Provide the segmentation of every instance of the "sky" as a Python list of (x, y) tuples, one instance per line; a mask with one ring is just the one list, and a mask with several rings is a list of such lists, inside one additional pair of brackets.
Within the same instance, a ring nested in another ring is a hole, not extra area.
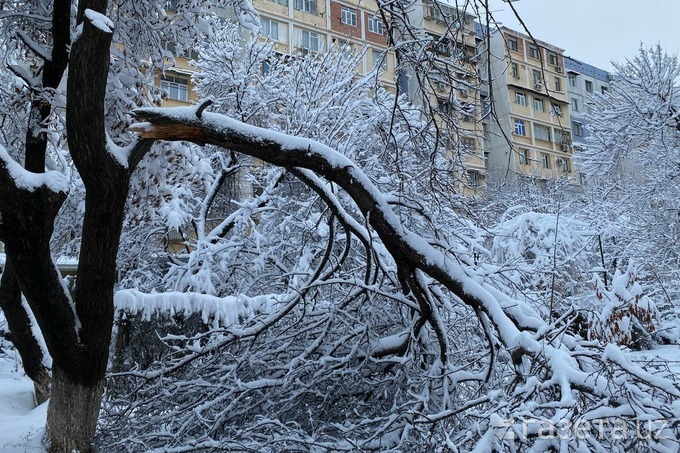
[[(529, 30), (535, 38), (564, 49), (566, 55), (605, 70), (612, 71), (611, 61), (624, 62), (626, 57), (634, 56), (643, 42), (648, 47), (659, 43), (671, 54), (680, 54), (680, 0), (517, 0), (512, 3)], [(511, 29), (524, 32), (523, 28), (515, 17), (508, 4), (501, 0), (489, 0), (489, 6), (496, 20)]]

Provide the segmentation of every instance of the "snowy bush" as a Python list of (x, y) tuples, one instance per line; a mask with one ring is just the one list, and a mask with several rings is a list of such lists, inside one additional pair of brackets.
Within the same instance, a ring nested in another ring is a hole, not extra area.
[(615, 271), (610, 287), (608, 289), (598, 275), (594, 274), (595, 298), (591, 303), (590, 325), (588, 332), (589, 337), (605, 344), (612, 343), (637, 349), (648, 349), (653, 345), (652, 336), (658, 328), (659, 314), (653, 301), (644, 292), (641, 286), (636, 280), (636, 267), (631, 260), (625, 272)]

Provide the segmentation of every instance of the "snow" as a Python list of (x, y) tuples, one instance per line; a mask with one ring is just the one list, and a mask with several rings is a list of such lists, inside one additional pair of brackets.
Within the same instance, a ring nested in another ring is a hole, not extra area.
[(85, 15), (90, 21), (93, 26), (97, 28), (106, 33), (113, 33), (113, 30), (115, 27), (112, 21), (106, 16), (89, 8), (85, 10)]
[(68, 193), (69, 189), (69, 183), (66, 177), (57, 171), (50, 171), (43, 173), (33, 173), (24, 169), (20, 164), (13, 160), (7, 152), (4, 147), (0, 146), (0, 167), (3, 165), (18, 188), (32, 192), (42, 187), (46, 187), (50, 190), (56, 193), (60, 192), (64, 193)]
[(37, 453), (46, 451), (41, 444), (46, 419), (47, 407), (47, 402), (35, 408), (33, 393), (33, 383), (21, 372), (16, 370), (16, 365), (15, 361), (7, 357), (0, 356), (0, 450), (4, 453)]
[(237, 323), (240, 319), (252, 317), (256, 313), (265, 313), (269, 311), (271, 304), (277, 302), (276, 295), (265, 295), (250, 297), (244, 295), (230, 296), (222, 298), (204, 294), (175, 292), (157, 293), (143, 293), (134, 289), (127, 289), (115, 292), (114, 303), (117, 310), (133, 314), (141, 313), (143, 320), (148, 320), (155, 314), (169, 314), (182, 313), (186, 315), (195, 314), (200, 314), (204, 323), (207, 324), (212, 321), (215, 326), (229, 326)]

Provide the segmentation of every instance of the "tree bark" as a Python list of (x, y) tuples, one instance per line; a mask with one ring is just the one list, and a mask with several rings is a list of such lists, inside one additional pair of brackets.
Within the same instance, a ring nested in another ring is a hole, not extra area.
[[(68, 63), (68, 48), (70, 44), (70, 0), (54, 0), (51, 33), (53, 40), (50, 59), (43, 61), (41, 82), (32, 88), (34, 93), (29, 115), (30, 119), (25, 138), (25, 169), (35, 173), (44, 173), (47, 144), (47, 134), (44, 130), (44, 123), (52, 112), (53, 106), (40, 95), (40, 89), (57, 89), (62, 79)], [(21, 358), (26, 373), (34, 382), (36, 403), (41, 404), (49, 397), (49, 372), (43, 364), (43, 352), (39, 346), (31, 330), (29, 317), (21, 304), (21, 292), (14, 270), (10, 265), (9, 256), (0, 283), (0, 308), (4, 312), (14, 339), (14, 344)], [(42, 209), (38, 206), (32, 206), (36, 212)]]
[(49, 371), (44, 364), (44, 354), (31, 328), (31, 321), (21, 301), (21, 291), (16, 280), (10, 257), (7, 257), (0, 282), (0, 307), (5, 315), (12, 338), (12, 342), (21, 357), (24, 369), (27, 375), (34, 383), (35, 399), (38, 405), (46, 401), (49, 397), (50, 379)]
[(69, 375), (65, 374), (59, 367), (55, 366), (52, 372), (52, 382), (51, 397), (47, 417), (47, 430), (50, 434), (49, 439), (50, 444), (49, 451), (57, 453), (70, 452), (88, 453), (93, 451), (92, 442), (95, 432), (103, 391), (104, 380), (102, 379), (87, 385), (74, 382)]

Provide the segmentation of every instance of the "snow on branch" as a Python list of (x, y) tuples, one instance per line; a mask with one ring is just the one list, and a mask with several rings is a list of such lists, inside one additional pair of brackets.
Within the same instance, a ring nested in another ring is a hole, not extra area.
[[(522, 323), (509, 317), (488, 285), (477, 281), (453, 256), (449, 256), (434, 248), (424, 238), (405, 229), (385, 197), (358, 166), (344, 155), (317, 141), (300, 137), (296, 137), (246, 124), (223, 115), (204, 111), (205, 104), (191, 107), (137, 109), (132, 114), (138, 119), (147, 121), (133, 124), (130, 129), (146, 139), (178, 140), (191, 141), (201, 144), (211, 144), (238, 151), (272, 164), (288, 168), (297, 167), (311, 170), (329, 181), (336, 183), (348, 193), (379, 236), (399, 267), (404, 291), (416, 290), (420, 280), (415, 278), (417, 268), (445, 286), (474, 310), (480, 310), (487, 315), (498, 331), (504, 344), (512, 348), (521, 347), (528, 351), (540, 351), (539, 342), (529, 345), (519, 339), (520, 330), (516, 327)], [(430, 324), (434, 327), (437, 323), (436, 307), (421, 298), (423, 312), (428, 314)]]
[(113, 33), (113, 29), (115, 28), (114, 23), (105, 15), (88, 8), (85, 11), (85, 17), (90, 21), (93, 26), (106, 33)]
[(247, 319), (258, 313), (268, 313), (272, 304), (279, 302), (276, 295), (262, 295), (254, 297), (243, 295), (229, 296), (221, 298), (205, 294), (176, 292), (156, 293), (143, 293), (134, 289), (127, 289), (116, 292), (114, 296), (115, 310), (133, 315), (140, 314), (143, 320), (149, 320), (155, 315), (169, 315), (182, 314), (186, 316), (198, 314), (207, 326), (210, 322), (215, 328), (232, 325), (243, 319)]
[(69, 191), (69, 183), (65, 176), (56, 171), (50, 171), (43, 173), (33, 173), (25, 169), (10, 157), (4, 147), (0, 146), (0, 171), (6, 172), (6, 174), (18, 189), (22, 189), (29, 192), (33, 192), (42, 187), (44, 187), (55, 193), (62, 193), (67, 194)]

